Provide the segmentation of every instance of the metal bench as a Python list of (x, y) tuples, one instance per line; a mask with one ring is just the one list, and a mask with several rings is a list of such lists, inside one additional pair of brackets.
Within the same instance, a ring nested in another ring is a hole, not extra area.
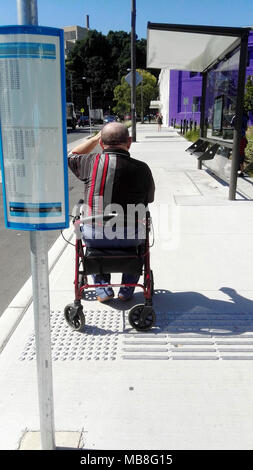
[(212, 160), (218, 152), (226, 158), (230, 158), (229, 157), (231, 153), (233, 144), (223, 139), (214, 139), (201, 137), (185, 150), (191, 154), (196, 155), (198, 162), (198, 169), (202, 169), (202, 162), (206, 160)]

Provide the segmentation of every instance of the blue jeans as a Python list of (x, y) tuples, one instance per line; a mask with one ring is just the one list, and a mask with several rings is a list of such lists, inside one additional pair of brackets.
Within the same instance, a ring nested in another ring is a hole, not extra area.
[[(144, 243), (144, 239), (138, 239), (136, 234), (134, 234), (134, 238), (127, 238), (127, 228), (124, 229), (124, 238), (115, 238), (112, 240), (103, 237), (102, 228), (99, 234), (101, 238), (95, 238), (95, 231), (92, 226), (87, 224), (81, 227), (81, 230), (83, 234), (83, 238), (87, 247), (100, 248), (121, 248), (132, 247), (137, 246)], [(111, 280), (111, 273), (104, 273), (102, 279), (101, 275), (97, 274), (92, 275), (94, 284), (110, 284)], [(108, 296), (113, 296), (114, 294), (112, 287), (96, 287), (96, 295), (103, 299)], [(137, 284), (140, 276), (126, 273), (123, 273), (122, 276), (121, 284)], [(135, 287), (120, 287), (119, 294), (123, 296), (127, 299), (128, 298), (132, 297)]]

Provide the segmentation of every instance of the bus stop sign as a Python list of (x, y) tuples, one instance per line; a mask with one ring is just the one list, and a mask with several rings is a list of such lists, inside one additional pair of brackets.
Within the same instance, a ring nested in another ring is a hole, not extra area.
[(19, 25), (15, 26), (0, 27), (0, 78), (1, 82), (0, 99), (0, 120), (1, 124), (0, 141), (0, 154), (2, 174), (5, 224), (6, 228), (26, 230), (39, 230), (60, 229), (68, 227), (68, 189), (65, 90), (64, 61), (64, 48), (63, 31), (55, 28)]

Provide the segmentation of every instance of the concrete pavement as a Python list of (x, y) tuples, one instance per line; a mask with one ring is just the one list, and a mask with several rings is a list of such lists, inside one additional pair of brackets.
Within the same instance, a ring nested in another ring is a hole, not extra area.
[[(63, 445), (60, 439), (64, 435), (64, 446), (88, 449), (252, 449), (253, 435), (253, 379), (251, 371), (253, 362), (253, 292), (251, 271), (253, 222), (253, 201), (247, 198), (247, 183), (239, 181), (243, 188), (236, 201), (228, 201), (228, 186), (218, 181), (204, 170), (197, 170), (196, 158), (184, 152), (189, 145), (174, 129), (163, 128), (161, 133), (157, 133), (157, 126), (145, 124), (137, 127), (137, 141), (131, 148), (132, 155), (148, 163), (152, 170), (156, 185), (156, 201), (150, 207), (154, 225), (155, 244), (151, 250), (151, 265), (154, 272), (155, 284), (154, 304), (157, 318), (156, 326), (149, 332), (139, 334), (129, 326), (127, 308), (142, 301), (143, 295), (139, 290), (129, 305), (122, 305), (116, 298), (105, 306), (97, 302), (91, 290), (83, 302), (86, 315), (86, 326), (83, 332), (72, 332), (63, 318), (63, 308), (73, 300), (74, 259), (74, 247), (59, 239), (53, 247), (50, 276), (50, 291), (55, 422), (59, 445)], [(14, 300), (0, 320), (2, 350), (0, 356), (0, 449), (38, 448), (39, 417), (32, 299), (25, 299), (30, 286), (26, 286), (18, 299)], [(72, 234), (69, 228), (65, 235), (70, 238)], [(117, 282), (118, 274), (112, 278)]]

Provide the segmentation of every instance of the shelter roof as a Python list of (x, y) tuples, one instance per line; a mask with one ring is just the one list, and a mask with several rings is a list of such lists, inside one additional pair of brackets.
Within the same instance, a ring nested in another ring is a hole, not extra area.
[(203, 72), (217, 62), (223, 59), (227, 54), (240, 45), (241, 40), (244, 36), (247, 40), (250, 28), (224, 27), (208, 26), (155, 23), (148, 22), (147, 47), (147, 68), (166, 68), (180, 70), (186, 70), (198, 72)]

